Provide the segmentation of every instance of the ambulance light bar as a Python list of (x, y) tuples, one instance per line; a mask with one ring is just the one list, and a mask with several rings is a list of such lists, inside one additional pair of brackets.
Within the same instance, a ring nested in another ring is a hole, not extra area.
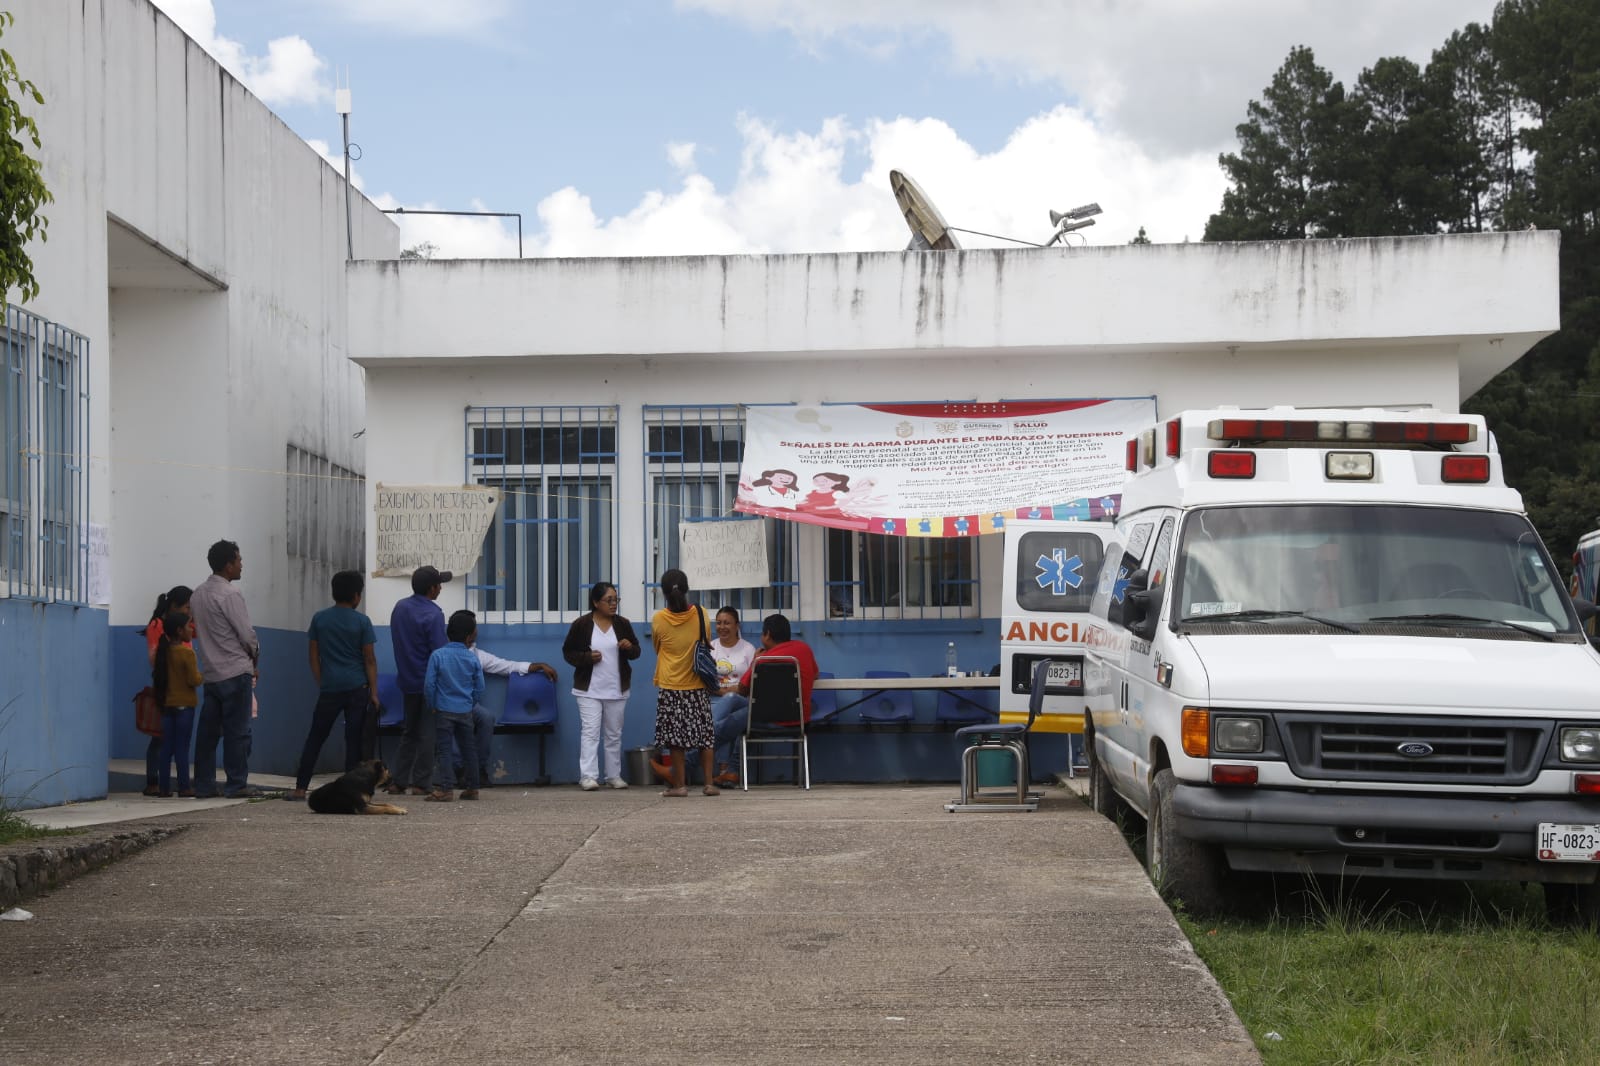
[(1221, 419), (1208, 422), (1207, 437), (1214, 441), (1249, 442), (1282, 441), (1341, 443), (1348, 442), (1392, 444), (1451, 445), (1472, 443), (1477, 440), (1476, 424), (1464, 422), (1414, 422)]

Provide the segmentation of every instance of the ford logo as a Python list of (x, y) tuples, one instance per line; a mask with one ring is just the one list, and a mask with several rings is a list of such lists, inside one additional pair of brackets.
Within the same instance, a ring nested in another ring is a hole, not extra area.
[(1397, 746), (1398, 753), (1408, 758), (1423, 758), (1431, 755), (1435, 752), (1433, 746), (1427, 743), (1414, 741), (1401, 744)]

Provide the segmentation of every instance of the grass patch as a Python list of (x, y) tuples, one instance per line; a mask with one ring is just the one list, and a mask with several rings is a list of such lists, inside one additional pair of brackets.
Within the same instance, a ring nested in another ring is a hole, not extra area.
[(75, 830), (53, 829), (36, 826), (22, 818), (16, 812), (5, 807), (0, 800), (0, 845), (36, 838), (44, 837), (73, 835)]
[[(1242, 916), (1201, 920), (1178, 910), (1178, 922), (1231, 1001), (1268, 1066), (1344, 1064), (1426, 1064), (1575, 1066), (1600, 1062), (1600, 935), (1547, 921), (1542, 887), (1522, 884), (1327, 880), (1235, 874), (1243, 896)], [(1135, 855), (1144, 856), (1143, 820), (1135, 816), (1117, 820)]]
[(1550, 925), (1544, 920), (1542, 891), (1535, 885), (1364, 885), (1358, 893), (1331, 901), (1316, 890), (1277, 901), (1263, 918), (1198, 921), (1180, 914), (1180, 924), (1227, 994), (1268, 1064), (1337, 1063), (1585, 1064), (1600, 1061), (1600, 937)]

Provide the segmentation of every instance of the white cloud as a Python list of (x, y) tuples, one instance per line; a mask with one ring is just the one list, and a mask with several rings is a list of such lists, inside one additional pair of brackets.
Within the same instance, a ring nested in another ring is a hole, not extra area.
[(242, 43), (216, 33), (216, 17), (212, 0), (154, 0), (156, 6), (267, 105), (298, 104), (315, 104), (331, 95), (322, 75), (327, 65), (300, 36), (281, 37), (268, 42), (265, 56), (250, 56)]
[(1382, 56), (1401, 54), (1423, 62), (1450, 33), (1471, 20), (1488, 21), (1495, 0), (1346, 0), (1117, 0), (814, 0), (677, 0), (678, 6), (715, 13), (760, 28), (782, 28), (815, 51), (833, 41), (871, 54), (888, 55), (896, 44), (933, 35), (944, 38), (955, 65), (1009, 79), (1021, 76), (1055, 83), (1098, 120), (1134, 136), (1157, 151), (1180, 152), (1232, 143), (1234, 126), (1245, 118), (1245, 101), (1258, 97), (1293, 45), (1310, 45), (1321, 64), (1347, 83)]
[[(1143, 226), (1157, 243), (1198, 239), (1207, 216), (1218, 207), (1225, 182), (1210, 151), (1157, 160), (1128, 138), (1105, 134), (1082, 112), (1063, 106), (1027, 121), (995, 153), (979, 153), (946, 124), (935, 119), (875, 121), (859, 129), (839, 119), (826, 120), (816, 132), (780, 132), (757, 120), (741, 119), (742, 165), (732, 187), (722, 192), (704, 175), (690, 169), (676, 190), (647, 192), (625, 215), (600, 219), (582, 191), (568, 186), (545, 198), (536, 208), (541, 231), (528, 239), (526, 255), (601, 256), (875, 250), (902, 249), (910, 238), (888, 188), (888, 170), (901, 169), (915, 177), (951, 225), (1041, 243), (1053, 232), (1046, 212), (1096, 200), (1106, 209), (1094, 228), (1081, 233), (1091, 243), (1124, 243)], [(491, 244), (477, 228), (456, 243), (453, 233), (433, 229), (428, 236), (446, 257), (476, 255)], [(868, 159), (862, 173), (846, 174), (847, 149), (858, 148)], [(966, 247), (1007, 246), (1010, 242), (958, 233)]]
[(392, 33), (417, 36), (442, 35), (470, 36), (492, 28), (511, 13), (512, 0), (455, 0), (446, 4), (436, 0), (323, 0), (325, 10), (354, 22), (378, 26)]

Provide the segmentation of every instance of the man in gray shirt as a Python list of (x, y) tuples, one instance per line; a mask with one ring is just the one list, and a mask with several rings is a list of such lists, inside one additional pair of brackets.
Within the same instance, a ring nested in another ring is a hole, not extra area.
[(242, 558), (237, 543), (223, 539), (210, 547), (207, 558), (213, 574), (193, 590), (190, 605), (204, 672), (204, 701), (198, 720), (194, 765), (196, 794), (200, 797), (215, 796), (216, 747), (221, 737), (225, 775), (224, 795), (230, 798), (249, 798), (259, 794), (248, 786), (248, 763), (251, 746), (251, 715), (260, 648), (241, 593), (233, 585), (242, 575)]

